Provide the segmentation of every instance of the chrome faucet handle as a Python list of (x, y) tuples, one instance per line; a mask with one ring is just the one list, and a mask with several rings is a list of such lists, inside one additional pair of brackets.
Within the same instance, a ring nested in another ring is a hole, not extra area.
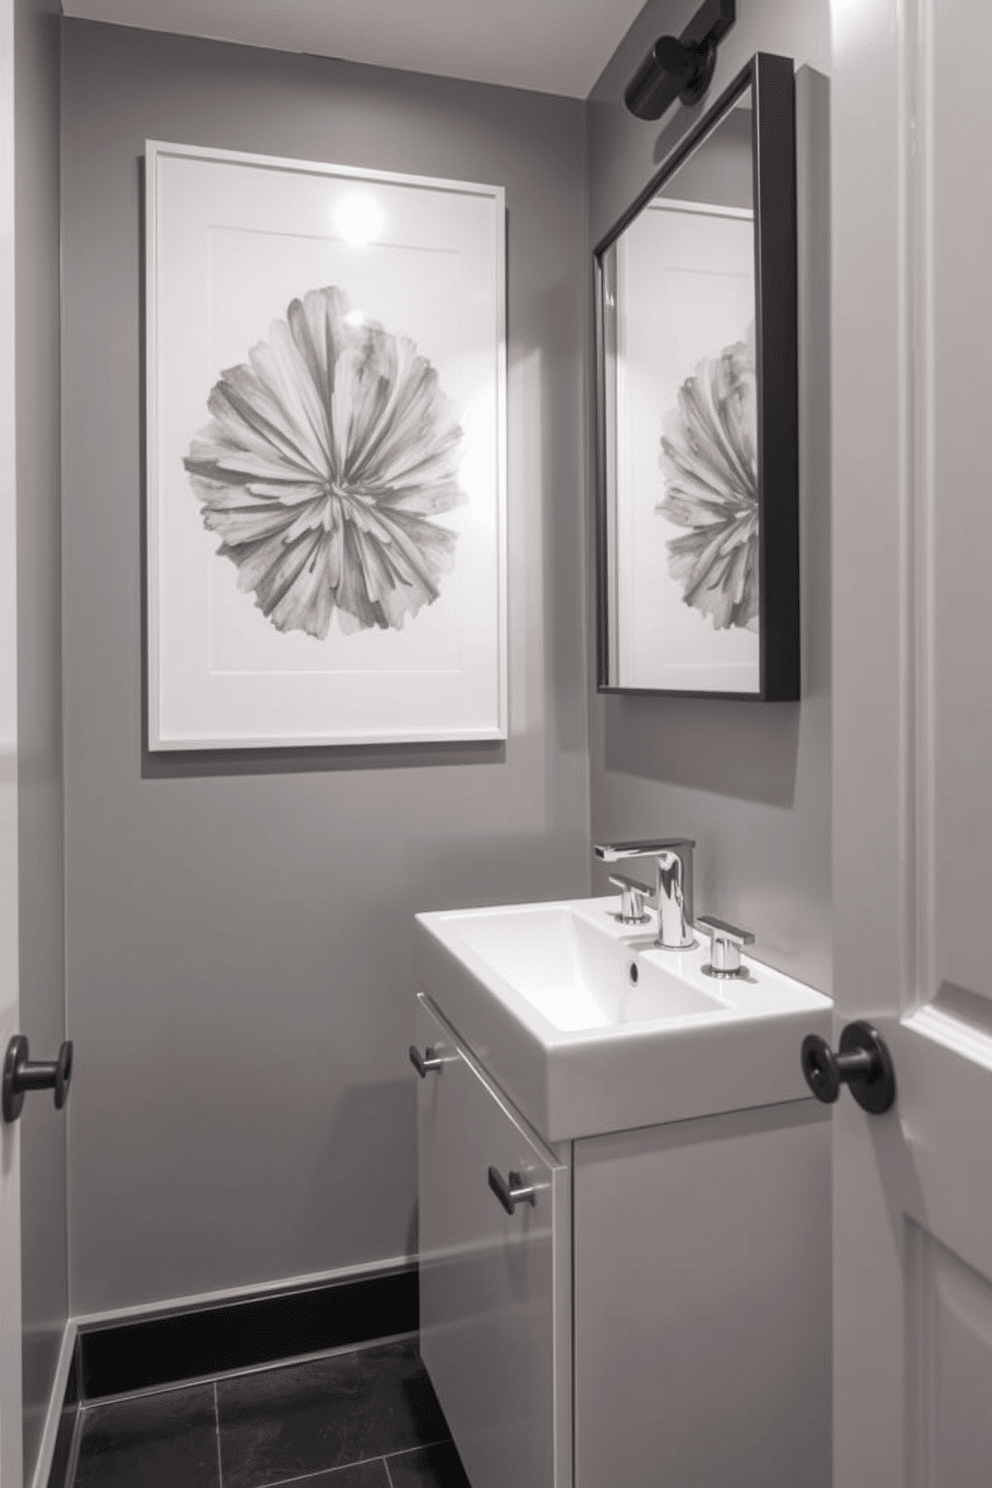
[(652, 887), (620, 873), (609, 875), (609, 883), (622, 891), (621, 909), (619, 919), (624, 924), (646, 923), (650, 918), (644, 909), (645, 900), (650, 899), (654, 891)]
[(755, 937), (753, 933), (730, 924), (714, 916), (700, 915), (696, 923), (708, 931), (711, 939), (710, 962), (701, 969), (705, 974), (720, 978), (743, 977), (747, 976), (747, 968), (741, 963), (741, 947), (755, 943)]

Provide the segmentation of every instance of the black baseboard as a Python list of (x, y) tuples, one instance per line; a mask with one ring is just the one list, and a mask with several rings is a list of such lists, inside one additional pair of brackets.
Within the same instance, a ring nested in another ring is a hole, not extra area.
[(79, 1406), (108, 1397), (268, 1364), (418, 1330), (419, 1320), (418, 1271), (412, 1267), (361, 1275), (339, 1282), (243, 1297), (237, 1300), (80, 1328), (66, 1386), (47, 1488), (70, 1488)]
[(79, 1393), (83, 1402), (275, 1362), (417, 1330), (419, 1318), (417, 1269), (379, 1272), (313, 1287), (259, 1295), (204, 1307), (81, 1328), (78, 1339)]

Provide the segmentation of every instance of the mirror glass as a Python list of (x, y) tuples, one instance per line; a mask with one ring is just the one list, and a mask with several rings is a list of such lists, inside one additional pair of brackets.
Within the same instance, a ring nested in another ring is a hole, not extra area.
[(755, 696), (761, 692), (759, 494), (752, 87), (737, 95), (600, 255), (600, 477), (601, 684), (612, 689)]

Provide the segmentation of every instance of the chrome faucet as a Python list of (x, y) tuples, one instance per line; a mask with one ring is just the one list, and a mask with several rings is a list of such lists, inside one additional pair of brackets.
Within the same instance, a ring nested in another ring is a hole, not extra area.
[(650, 897), (653, 892), (658, 919), (657, 946), (667, 949), (684, 949), (692, 946), (693, 901), (692, 875), (694, 839), (672, 839), (624, 842), (594, 845), (595, 857), (612, 864), (626, 859), (649, 858), (655, 861), (655, 890), (619, 874), (609, 880), (623, 891), (621, 919), (630, 924), (642, 916), (631, 914), (639, 896)]

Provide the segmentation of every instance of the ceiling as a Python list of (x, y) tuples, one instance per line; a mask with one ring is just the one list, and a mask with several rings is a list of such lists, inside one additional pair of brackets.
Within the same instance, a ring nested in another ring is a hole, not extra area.
[(299, 52), (585, 98), (643, 4), (643, 0), (63, 0), (63, 12), (69, 16)]

